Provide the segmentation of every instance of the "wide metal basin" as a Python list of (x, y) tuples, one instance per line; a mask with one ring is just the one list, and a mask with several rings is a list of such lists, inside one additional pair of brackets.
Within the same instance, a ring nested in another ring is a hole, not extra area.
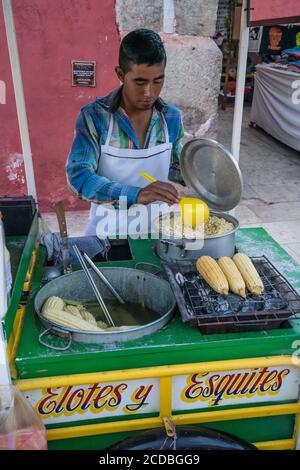
[[(83, 343), (93, 343), (97, 344), (129, 341), (135, 339), (151, 334), (159, 330), (169, 322), (172, 316), (176, 303), (174, 295), (168, 282), (150, 273), (141, 270), (130, 268), (106, 267), (101, 269), (102, 272), (125, 301), (143, 305), (156, 313), (159, 317), (152, 322), (125, 330), (106, 332), (87, 332), (59, 326), (48, 320), (41, 313), (42, 305), (47, 298), (51, 296), (58, 296), (66, 299), (79, 301), (83, 303), (95, 301), (95, 297), (83, 271), (76, 271), (53, 280), (40, 289), (35, 298), (34, 304), (36, 312), (42, 324), (56, 334), (71, 336), (72, 341)], [(104, 300), (113, 300), (114, 297), (101, 280), (90, 271), (101, 294)]]

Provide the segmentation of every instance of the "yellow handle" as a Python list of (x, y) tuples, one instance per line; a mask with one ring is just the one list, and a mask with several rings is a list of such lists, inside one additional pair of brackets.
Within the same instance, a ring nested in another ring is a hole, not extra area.
[(143, 177), (148, 181), (151, 183), (153, 183), (157, 181), (157, 180), (145, 172), (142, 171), (138, 174)]

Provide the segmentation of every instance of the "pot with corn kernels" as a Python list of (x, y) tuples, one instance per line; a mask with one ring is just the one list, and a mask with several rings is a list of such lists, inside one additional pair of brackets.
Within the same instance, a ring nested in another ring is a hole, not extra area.
[(154, 223), (156, 227), (157, 231), (156, 253), (159, 258), (167, 262), (184, 259), (191, 260), (196, 259), (200, 256), (207, 255), (216, 258), (223, 256), (227, 256), (232, 257), (235, 251), (235, 234), (239, 227), (239, 223), (236, 218), (226, 213), (214, 211), (210, 211), (210, 215), (207, 221), (194, 229), (184, 225), (180, 213), (172, 213), (160, 216)]

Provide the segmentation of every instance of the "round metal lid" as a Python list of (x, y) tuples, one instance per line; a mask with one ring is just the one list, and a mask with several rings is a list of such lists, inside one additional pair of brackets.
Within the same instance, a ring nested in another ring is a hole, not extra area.
[(229, 151), (224, 146), (213, 140), (196, 138), (187, 142), (183, 147), (180, 157), (180, 165), (182, 175), (186, 184), (194, 189), (200, 197), (203, 200), (208, 204), (210, 208), (221, 211), (227, 211), (233, 209), (240, 202), (243, 186), (242, 175), (238, 165)]

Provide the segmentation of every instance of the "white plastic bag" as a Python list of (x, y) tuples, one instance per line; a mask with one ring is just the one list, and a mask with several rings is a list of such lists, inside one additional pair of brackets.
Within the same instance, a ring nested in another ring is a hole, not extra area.
[(12, 385), (0, 385), (0, 450), (47, 450), (47, 445), (46, 430), (44, 424), (37, 414), (18, 389)]

